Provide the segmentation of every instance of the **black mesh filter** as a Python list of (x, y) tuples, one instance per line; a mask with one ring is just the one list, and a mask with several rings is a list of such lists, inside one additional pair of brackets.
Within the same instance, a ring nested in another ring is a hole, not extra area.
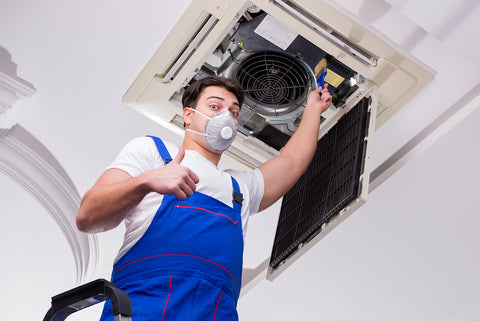
[(300, 60), (287, 54), (273, 51), (255, 52), (243, 60), (234, 76), (236, 81), (240, 83), (245, 90), (247, 104), (261, 114), (272, 116), (276, 116), (284, 114), (294, 110), (305, 101), (306, 96), (311, 86), (311, 80), (306, 67), (302, 64)]
[(366, 139), (370, 114), (368, 110), (369, 98), (364, 98), (356, 106), (340, 119), (334, 127), (319, 140), (314, 158), (306, 172), (288, 193), (284, 196), (270, 261), (270, 267), (275, 268), (298, 249), (299, 245), (307, 241), (320, 231), (322, 224), (329, 222), (339, 211), (360, 195), (361, 190), (359, 182), (362, 171), (367, 141)]

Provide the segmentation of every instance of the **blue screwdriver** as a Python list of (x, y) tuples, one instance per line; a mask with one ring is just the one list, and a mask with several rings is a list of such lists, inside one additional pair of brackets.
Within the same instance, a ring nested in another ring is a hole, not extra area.
[(323, 89), (324, 87), (325, 77), (327, 73), (327, 60), (324, 58), (320, 60), (320, 62), (316, 65), (315, 70), (315, 74), (317, 79), (317, 83), (319, 87)]

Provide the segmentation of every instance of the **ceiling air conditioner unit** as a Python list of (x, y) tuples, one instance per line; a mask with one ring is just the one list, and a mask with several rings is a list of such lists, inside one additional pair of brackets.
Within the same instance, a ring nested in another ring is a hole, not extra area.
[(123, 103), (173, 131), (183, 134), (183, 114), (180, 97), (188, 84), (211, 74), (222, 75), (237, 80), (246, 90), (246, 98), (239, 117), (237, 138), (225, 154), (247, 166), (255, 167), (278, 154), (299, 123), (309, 92), (317, 88), (316, 66), (326, 58), (328, 70), (325, 80), (333, 97), (333, 103), (323, 115), (316, 156), (309, 169), (299, 182), (284, 198), (270, 264), (270, 276), (274, 275), (305, 250), (304, 244), (312, 242), (328, 226), (333, 226), (364, 202), (368, 191), (370, 136), (433, 79), (433, 74), (325, 2), (318, 0), (281, 1), (277, 0), (194, 0), (123, 97)]

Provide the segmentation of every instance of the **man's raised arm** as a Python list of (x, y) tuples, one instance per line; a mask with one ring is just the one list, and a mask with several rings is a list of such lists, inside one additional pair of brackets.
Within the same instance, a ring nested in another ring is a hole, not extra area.
[(273, 158), (261, 165), (259, 167), (264, 179), (265, 185), (264, 195), (260, 205), (260, 211), (266, 209), (287, 193), (290, 188), (295, 184), (308, 167), (312, 159), (316, 149), (321, 115), (330, 105), (332, 98), (328, 92), (326, 83), (324, 89), (319, 88), (309, 94), (303, 116), (298, 128), (289, 140), (281, 152), (279, 156)]

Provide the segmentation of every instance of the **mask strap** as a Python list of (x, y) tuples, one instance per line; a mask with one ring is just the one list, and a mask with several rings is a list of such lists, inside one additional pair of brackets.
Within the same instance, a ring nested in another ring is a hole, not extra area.
[[(207, 116), (201, 112), (189, 107), (185, 107), (188, 109), (192, 111), (192, 112), (196, 112), (203, 116), (204, 117), (208, 119), (209, 119), (211, 118)], [(206, 137), (207, 136), (208, 136), (207, 134), (190, 129), (186, 129), (185, 131), (189, 131)]]
[(211, 119), (211, 117), (206, 116), (206, 115), (199, 111), (195, 109), (189, 107), (185, 107), (188, 109), (194, 112), (199, 113), (199, 114), (207, 119)]
[(207, 137), (208, 135), (204, 133), (199, 132), (191, 129), (186, 129), (185, 131), (193, 132), (193, 133), (201, 135)]

